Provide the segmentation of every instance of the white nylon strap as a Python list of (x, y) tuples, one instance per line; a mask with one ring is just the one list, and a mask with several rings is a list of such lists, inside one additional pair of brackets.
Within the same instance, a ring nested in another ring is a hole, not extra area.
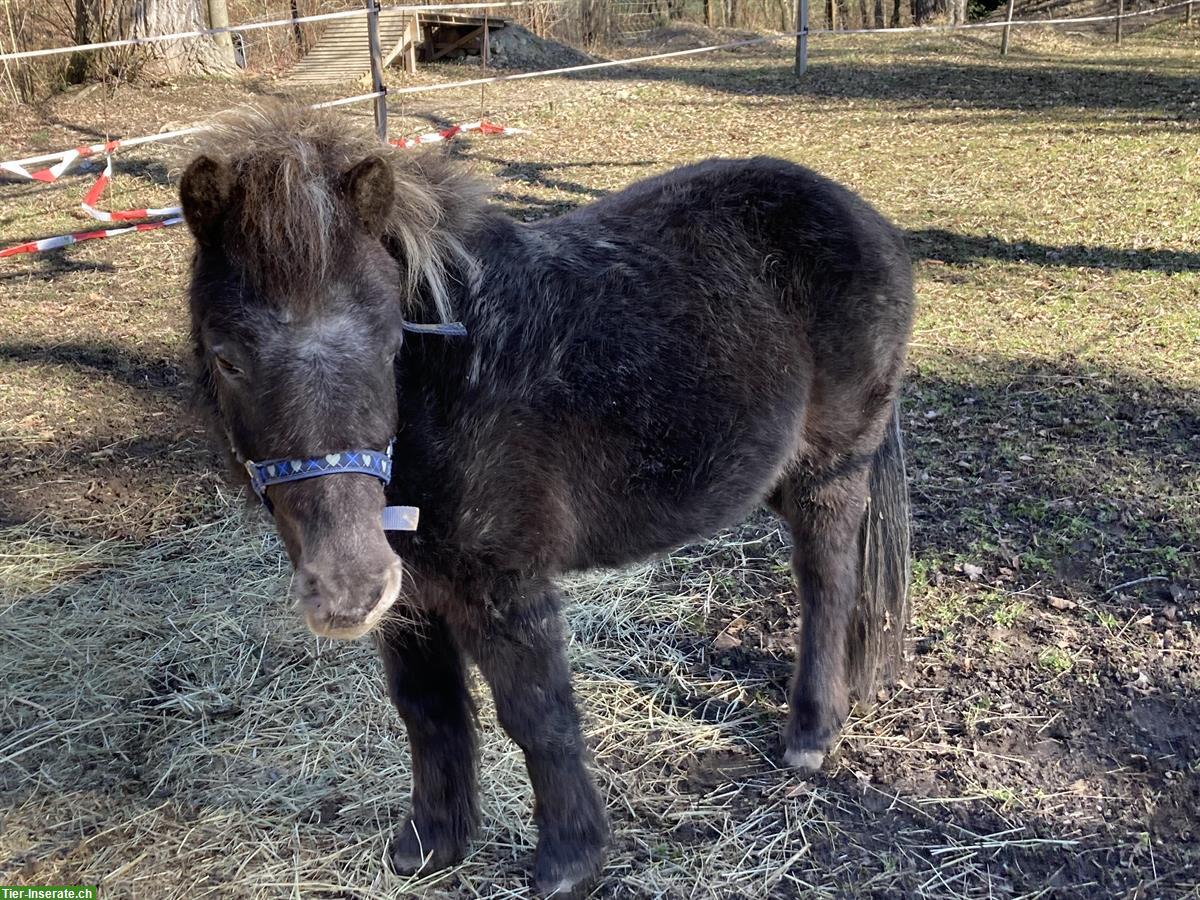
[(382, 516), (383, 531), (416, 531), (418, 527), (419, 511), (418, 507), (404, 506), (389, 506), (384, 509)]

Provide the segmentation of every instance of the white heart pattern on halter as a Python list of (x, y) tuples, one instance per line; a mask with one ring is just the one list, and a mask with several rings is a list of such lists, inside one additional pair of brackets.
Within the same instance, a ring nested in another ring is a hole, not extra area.
[(290, 466), (293, 472), (299, 472), (303, 465), (303, 461), (299, 460), (293, 460), (290, 462)]
[(271, 477), (275, 477), (277, 473), (277, 469), (275, 465), (270, 465), (267, 469), (268, 475)]
[(372, 461), (372, 457), (368, 454), (363, 454), (364, 465), (369, 467)]
[(341, 459), (341, 454), (331, 454), (325, 456), (326, 462), (333, 466), (337, 466)]

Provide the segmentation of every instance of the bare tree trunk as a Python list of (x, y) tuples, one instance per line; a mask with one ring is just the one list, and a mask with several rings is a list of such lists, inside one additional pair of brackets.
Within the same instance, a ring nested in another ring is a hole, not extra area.
[[(229, 28), (229, 18), (226, 0), (207, 0), (209, 25), (213, 28)], [(228, 31), (212, 36), (216, 44), (223, 52), (230, 64), (236, 65), (232, 35)]]
[[(292, 28), (293, 37), (298, 55), (302, 55), (306, 52), (303, 28), (301, 24), (297, 23), (293, 23)], [(289, 9), (291, 18), (295, 19), (300, 17), (300, 13), (298, 0), (289, 0)]]
[[(98, 11), (93, 8), (94, 0), (74, 0), (74, 38), (76, 44), (86, 44), (94, 41), (98, 15)], [(73, 53), (68, 68), (68, 80), (73, 83), (81, 82), (87, 78), (92, 63), (87, 51)]]
[(901, 24), (901, 0), (893, 0), (893, 4), (890, 27), (895, 28), (899, 28)]
[(937, 9), (937, 4), (936, 0), (911, 0), (913, 25), (923, 25), (928, 23), (933, 17)]
[(885, 26), (885, 21), (883, 0), (875, 0), (874, 7), (874, 14), (873, 27), (877, 29), (883, 29)]
[[(146, 45), (144, 55), (144, 69), (150, 74), (167, 76), (189, 74), (236, 74), (237, 70), (231, 56), (227, 54), (207, 35), (201, 38), (160, 42)], [(143, 37), (207, 28), (197, 0), (134, 0), (131, 11), (130, 32), (132, 37)]]

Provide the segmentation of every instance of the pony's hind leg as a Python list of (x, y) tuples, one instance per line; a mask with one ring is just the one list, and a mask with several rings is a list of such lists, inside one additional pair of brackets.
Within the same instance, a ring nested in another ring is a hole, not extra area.
[(797, 659), (789, 696), (790, 711), (784, 737), (786, 763), (810, 772), (820, 767), (850, 710), (846, 663), (848, 630), (858, 593), (858, 535), (868, 494), (869, 457), (861, 465), (851, 463), (833, 470), (802, 469), (786, 476), (770, 497), (770, 504), (790, 526), (793, 537), (792, 569), (801, 606), (802, 624), (797, 640)]
[(462, 655), (441, 618), (432, 614), (412, 622), (385, 624), (377, 633), (377, 646), (384, 665), (389, 693), (406, 726), (409, 738), (413, 773), (411, 816), (394, 836), (388, 851), (392, 866), (399, 875), (433, 871), (454, 864), (463, 858), (478, 821), (474, 709), (467, 689)]
[(500, 724), (523, 752), (534, 793), (534, 818), (539, 831), (534, 870), (536, 888), (543, 894), (567, 899), (586, 891), (602, 866), (608, 837), (607, 813), (584, 765), (584, 744), (571, 684), (557, 592), (548, 582), (527, 580), (498, 588), (488, 603), (493, 614), (482, 624), (470, 650), (491, 688)]

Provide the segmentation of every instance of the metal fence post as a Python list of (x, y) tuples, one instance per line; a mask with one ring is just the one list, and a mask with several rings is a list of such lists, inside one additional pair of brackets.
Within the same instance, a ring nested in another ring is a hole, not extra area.
[(795, 57), (795, 75), (800, 76), (806, 73), (808, 50), (807, 44), (808, 36), (808, 0), (797, 0), (797, 22), (796, 29), (797, 33)]
[(1000, 52), (1002, 56), (1007, 55), (1009, 50), (1011, 24), (1014, 12), (1014, 0), (1008, 0), (1006, 24), (1002, 33), (1002, 40)]
[(379, 0), (365, 0), (368, 13), (367, 22), (368, 38), (371, 62), (372, 91), (379, 93), (374, 102), (374, 113), (377, 132), (381, 141), (386, 142), (388, 137), (386, 91), (383, 79), (383, 69), (378, 24), (380, 7)]
[(1115, 37), (1117, 46), (1122, 43), (1123, 20), (1124, 12), (1124, 0), (1118, 0), (1118, 10), (1116, 22)]
[(487, 68), (490, 61), (490, 33), (488, 11), (489, 10), (485, 9), (483, 15), (482, 43), (480, 57), (481, 55), (481, 67)]

